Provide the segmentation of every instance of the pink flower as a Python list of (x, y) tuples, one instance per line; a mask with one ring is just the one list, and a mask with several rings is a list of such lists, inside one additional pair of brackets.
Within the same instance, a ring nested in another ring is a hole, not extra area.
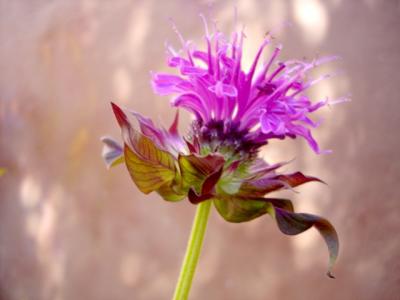
[(248, 72), (244, 71), (242, 67), (242, 55), (244, 36), (242, 31), (233, 33), (230, 40), (220, 32), (208, 33), (206, 22), (203, 17), (206, 29), (206, 45), (205, 50), (197, 50), (193, 44), (184, 41), (180, 35), (184, 48), (178, 53), (168, 46), (168, 65), (178, 70), (179, 75), (164, 73), (153, 73), (152, 80), (152, 85), (155, 92), (161, 95), (174, 95), (171, 105), (183, 108), (194, 114), (199, 127), (208, 128), (210, 123), (222, 122), (224, 128), (228, 131), (234, 126), (244, 139), (254, 142), (253, 148), (257, 148), (267, 143), (269, 139), (301, 136), (306, 139), (315, 152), (321, 152), (311, 133), (311, 129), (318, 125), (310, 119), (310, 114), (327, 104), (326, 100), (318, 101), (314, 103), (304, 94), (307, 89), (328, 76), (324, 76), (315, 80), (308, 80), (307, 75), (311, 70), (320, 65), (337, 58), (333, 56), (314, 60), (309, 62), (296, 60), (276, 62), (282, 47), (276, 47), (268, 60), (262, 64), (260, 70), (256, 73), (256, 69), (260, 62), (260, 58), (266, 46), (270, 45), (272, 37), (267, 35), (259, 49)]

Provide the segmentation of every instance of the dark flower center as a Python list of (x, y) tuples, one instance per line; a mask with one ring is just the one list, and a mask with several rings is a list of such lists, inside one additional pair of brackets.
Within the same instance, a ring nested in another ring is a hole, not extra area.
[(241, 158), (247, 158), (252, 157), (257, 154), (257, 150), (266, 143), (257, 142), (247, 129), (240, 129), (240, 123), (229, 120), (225, 121), (221, 120), (212, 120), (204, 124), (202, 121), (196, 121), (192, 123), (193, 136), (197, 137), (200, 143), (202, 149), (206, 149), (210, 152), (219, 152), (222, 154), (237, 155)]

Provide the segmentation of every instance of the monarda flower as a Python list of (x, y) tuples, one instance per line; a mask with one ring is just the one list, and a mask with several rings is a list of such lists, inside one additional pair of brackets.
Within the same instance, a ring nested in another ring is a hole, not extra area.
[[(161, 95), (172, 95), (172, 106), (186, 110), (192, 114), (193, 118), (188, 135), (182, 137), (178, 132), (178, 113), (169, 129), (158, 127), (149, 119), (136, 112), (122, 109), (113, 102), (112, 107), (122, 133), (123, 147), (109, 137), (103, 138), (105, 145), (103, 156), (109, 166), (124, 162), (136, 186), (145, 194), (156, 192), (166, 201), (179, 201), (185, 199), (196, 205), (205, 202), (212, 202), (221, 216), (228, 222), (246, 222), (266, 214), (270, 215), (284, 234), (295, 235), (314, 227), (319, 231), (328, 246), (330, 257), (328, 275), (332, 277), (331, 270), (338, 253), (338, 238), (334, 228), (326, 219), (310, 214), (295, 212), (292, 202), (287, 199), (268, 197), (271, 192), (293, 188), (308, 182), (322, 182), (318, 178), (305, 175), (299, 172), (284, 175), (277, 170), (285, 163), (270, 164), (258, 156), (259, 149), (272, 139), (303, 138), (317, 154), (322, 152), (310, 131), (319, 125), (309, 117), (313, 112), (328, 104), (327, 100), (314, 102), (305, 94), (306, 90), (328, 75), (315, 79), (308, 79), (309, 71), (322, 64), (330, 61), (336, 57), (322, 58), (307, 62), (299, 60), (276, 61), (282, 47), (276, 47), (268, 60), (261, 64), (260, 60), (265, 47), (270, 44), (272, 38), (267, 34), (247, 72), (242, 67), (242, 55), (244, 36), (242, 31), (234, 32), (230, 40), (220, 30), (210, 34), (206, 24), (205, 46), (199, 50), (191, 43), (185, 41), (178, 32), (184, 48), (179, 53), (168, 47), (168, 66), (178, 72), (152, 74), (152, 85), (155, 92)], [(139, 127), (133, 126), (128, 116), (136, 119)]]

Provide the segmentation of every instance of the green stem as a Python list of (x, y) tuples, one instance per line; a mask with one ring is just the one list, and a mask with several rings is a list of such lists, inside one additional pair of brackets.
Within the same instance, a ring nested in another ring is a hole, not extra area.
[(197, 263), (199, 258), (206, 229), (211, 206), (211, 200), (208, 200), (198, 204), (195, 217), (193, 223), (189, 241), (187, 247), (185, 257), (182, 265), (180, 275), (176, 287), (174, 295), (173, 300), (184, 300), (188, 299), (189, 294)]

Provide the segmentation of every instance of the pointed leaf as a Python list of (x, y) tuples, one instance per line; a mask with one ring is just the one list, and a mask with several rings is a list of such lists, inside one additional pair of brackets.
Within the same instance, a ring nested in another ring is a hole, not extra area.
[[(338, 236), (335, 229), (329, 221), (321, 217), (315, 215), (303, 213), (296, 213), (284, 210), (280, 208), (274, 207), (275, 219), (281, 231), (286, 234), (291, 235), (295, 235), (303, 232), (307, 230), (311, 227), (315, 227), (319, 232), (323, 238), (328, 248), (329, 254), (329, 263), (327, 275), (332, 278), (335, 278), (332, 274), (332, 269), (335, 262), (338, 256), (339, 244)], [(269, 213), (272, 215), (272, 208)]]
[(124, 162), (123, 155), (123, 149), (121, 145), (115, 140), (110, 137), (106, 136), (101, 138), (101, 140), (104, 144), (102, 152), (102, 156), (106, 164), (107, 168), (108, 168), (112, 167)]
[(317, 182), (324, 183), (323, 181), (318, 178), (310, 176), (304, 175), (303, 173), (299, 172), (294, 172), (296, 173), (288, 174), (284, 175), (286, 174), (279, 175), (273, 178), (274, 179), (281, 181), (288, 184), (291, 187), (295, 187), (305, 183), (315, 181)]
[(237, 223), (249, 221), (267, 213), (275, 220), (282, 233), (289, 235), (296, 235), (305, 231), (312, 227), (316, 228), (323, 238), (328, 248), (329, 254), (329, 263), (327, 275), (332, 278), (334, 278), (331, 272), (334, 264), (338, 255), (339, 243), (337, 234), (330, 222), (323, 218), (315, 215), (303, 213), (295, 213), (292, 204), (290, 200), (273, 198), (259, 198), (247, 199), (239, 197), (229, 196), (217, 196), (213, 201), (216, 208), (223, 218), (228, 221)]
[(238, 192), (238, 195), (242, 197), (262, 197), (266, 194), (283, 188), (286, 185), (282, 182), (277, 180), (273, 180), (269, 178), (261, 178), (263, 179), (258, 179), (254, 180), (244, 181), (240, 188)]
[(193, 144), (187, 140), (185, 138), (185, 142), (188, 148), (190, 153), (196, 153), (198, 152), (194, 145), (195, 144)]
[(256, 158), (249, 168), (248, 172), (251, 174), (249, 179), (252, 179), (261, 178), (267, 175), (267, 174), (271, 174), (271, 175), (275, 174), (274, 171), (289, 163), (290, 162), (282, 162), (271, 165), (269, 164), (264, 160), (260, 158)]
[(223, 166), (222, 164), (218, 170), (216, 171), (207, 176), (202, 185), (201, 194), (209, 194), (213, 191), (215, 186), (219, 180), (222, 174), (223, 170)]
[[(148, 136), (141, 133), (132, 127), (125, 113), (116, 105), (112, 102), (112, 107), (117, 120), (121, 128), (123, 139), (125, 143), (124, 150), (124, 154), (125, 162), (132, 179), (139, 189), (141, 191), (146, 194), (156, 190), (166, 201), (178, 201), (184, 198), (184, 195), (176, 190), (179, 174), (175, 166), (176, 160), (172, 154), (164, 150), (159, 148), (155, 141)], [(153, 129), (151, 121), (134, 112), (132, 112), (138, 119), (142, 129), (148, 130)], [(156, 139), (158, 137), (151, 135)]]
[(170, 127), (168, 131), (169, 131), (169, 133), (176, 135), (178, 135), (178, 131), (179, 117), (179, 110), (177, 110), (175, 116), (174, 120)]
[(135, 142), (133, 151), (126, 144), (124, 149), (126, 165), (131, 176), (136, 185), (143, 193), (147, 194), (158, 189), (165, 184), (171, 184), (174, 179), (176, 174), (175, 161), (174, 157), (171, 154), (156, 147), (152, 141), (145, 136), (141, 135), (138, 139), (133, 139)]
[(111, 104), (113, 111), (118, 123), (121, 128), (126, 126), (130, 126), (129, 123), (127, 116), (125, 114), (119, 106), (112, 102), (111, 103)]
[(223, 165), (221, 165), (221, 166), (218, 170), (211, 174), (207, 176), (202, 185), (200, 194), (196, 193), (196, 191), (192, 188), (189, 189), (188, 196), (189, 201), (193, 204), (197, 204), (203, 201), (208, 200), (214, 197), (215, 189), (216, 188), (214, 188), (221, 176), (223, 171)]
[(263, 215), (267, 213), (269, 208), (271, 204), (281, 208), (287, 209), (293, 211), (293, 206), (290, 200), (277, 198), (245, 198), (239, 197), (232, 195), (219, 195), (214, 198), (214, 204), (216, 208), (220, 214), (226, 221), (236, 223), (246, 222), (256, 218)]
[(319, 182), (324, 183), (323, 181), (315, 177), (307, 176), (300, 172), (297, 172), (292, 174), (285, 174), (268, 177), (261, 178), (250, 180), (245, 181), (240, 188), (239, 194), (243, 197), (261, 197), (268, 193), (286, 188), (293, 188), (308, 182), (316, 181)]
[[(201, 190), (204, 182), (209, 176), (219, 170), (223, 166), (224, 162), (224, 158), (220, 155), (216, 155), (198, 156), (194, 154), (185, 156), (181, 155), (178, 157), (178, 161), (181, 173), (182, 179), (182, 188), (188, 190), (193, 187), (197, 194), (201, 194)], [(210, 183), (216, 178), (210, 177)]]
[(214, 195), (209, 193), (207, 194), (202, 194), (198, 195), (194, 189), (190, 188), (188, 192), (188, 197), (189, 201), (193, 204), (197, 204), (203, 201), (211, 199)]

